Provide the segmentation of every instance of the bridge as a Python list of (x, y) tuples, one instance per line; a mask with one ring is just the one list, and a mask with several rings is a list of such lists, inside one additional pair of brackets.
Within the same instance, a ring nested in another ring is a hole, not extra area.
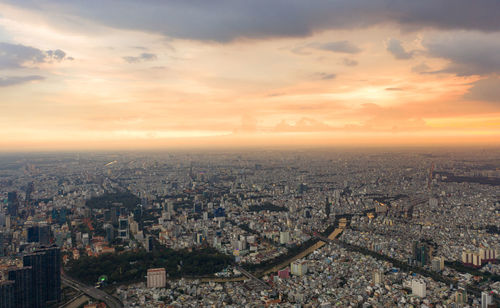
[(62, 284), (67, 285), (85, 294), (94, 299), (102, 301), (106, 303), (107, 307), (114, 308), (122, 308), (123, 304), (116, 298), (112, 296), (101, 290), (94, 288), (96, 287), (86, 285), (69, 277), (62, 273), (61, 278)]
[(257, 277), (246, 270), (238, 266), (234, 267), (239, 271), (245, 276), (250, 279), (251, 283), (248, 284), (249, 287), (253, 289), (261, 290), (265, 290), (272, 289), (272, 288), (269, 284), (262, 280)]

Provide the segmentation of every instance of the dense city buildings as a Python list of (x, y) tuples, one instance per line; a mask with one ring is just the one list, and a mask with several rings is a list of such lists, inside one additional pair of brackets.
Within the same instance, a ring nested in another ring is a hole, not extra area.
[[(499, 150), (480, 151), (443, 149), (383, 151), (326, 150), (189, 153), (148, 153), (31, 155), (0, 158), (0, 260), (2, 307), (48, 307), (68, 300), (68, 289), (80, 289), (77, 284), (63, 279), (62, 271), (100, 293), (87, 294), (98, 302), (121, 300), (126, 307), (264, 305), (286, 307), (408, 306), (439, 307), (496, 305), (500, 291), (499, 236), (500, 206), (497, 193), (500, 183)], [(115, 298), (106, 298), (103, 291), (111, 292)]]

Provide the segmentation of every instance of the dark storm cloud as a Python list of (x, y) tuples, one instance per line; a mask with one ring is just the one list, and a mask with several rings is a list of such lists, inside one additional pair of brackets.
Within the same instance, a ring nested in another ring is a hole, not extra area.
[(500, 78), (496, 77), (492, 77), (480, 80), (474, 83), (472, 88), (470, 88), (468, 93), (464, 95), (464, 98), (470, 100), (474, 100), (491, 102), (500, 103)]
[(485, 34), (474, 32), (457, 32), (459, 33), (437, 35), (425, 39), (423, 45), (427, 50), (428, 55), (433, 57), (446, 59), (450, 61), (446, 67), (438, 72), (453, 73), (460, 76), (479, 75), (486, 75), (500, 72), (500, 36), (496, 33)]
[(0, 87), (5, 87), (26, 83), (32, 81), (45, 79), (44, 77), (36, 75), (32, 75), (30, 76), (26, 76), (18, 77), (14, 76), (10, 77), (0, 77)]
[(135, 57), (133, 56), (129, 56), (123, 57), (124, 60), (129, 63), (136, 63), (144, 61), (149, 61), (156, 60), (157, 58), (156, 54), (150, 53), (143, 53), (140, 55)]
[(414, 52), (410, 52), (406, 51), (399, 40), (393, 38), (391, 39), (390, 39), (387, 45), (387, 50), (397, 59), (408, 59), (412, 58)]
[(2, 42), (0, 42), (0, 69), (6, 69), (21, 68), (27, 66), (46, 62), (55, 61), (59, 62), (66, 58), (66, 53), (63, 51), (58, 49), (45, 51), (32, 47), (19, 44), (13, 44)]
[(113, 0), (77, 0), (73, 1), (39, 0), (9, 0), (12, 4), (42, 11), (46, 14), (52, 12), (54, 18), (62, 22), (61, 13), (82, 17), (113, 27), (160, 33), (168, 37), (225, 42), (240, 38), (299, 37), (323, 30), (360, 28), (380, 24), (395, 23), (408, 30), (414, 30), (424, 28), (451, 29), (462, 29), (486, 31), (500, 31), (500, 0), (430, 0), (408, 1), (380, 0), (313, 0), (309, 1), (297, 0), (188, 0), (167, 0), (163, 1), (151, 0), (123, 0), (118, 3)]

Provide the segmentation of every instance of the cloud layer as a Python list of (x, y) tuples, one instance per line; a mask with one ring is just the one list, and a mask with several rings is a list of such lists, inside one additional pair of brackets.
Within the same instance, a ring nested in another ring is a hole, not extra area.
[(33, 47), (20, 44), (13, 44), (4, 42), (0, 42), (0, 69), (5, 69), (20, 68), (24, 67), (52, 61), (61, 61), (66, 58), (66, 53), (60, 49), (43, 51)]
[(211, 1), (197, 0), (170, 0), (164, 1), (146, 0), (140, 1), (124, 0), (118, 5), (113, 0), (95, 0), (66, 2), (25, 0), (17, 1), (10, 0), (12, 4), (19, 5), (32, 9), (43, 10), (48, 13), (76, 15), (112, 27), (160, 33), (168, 37), (208, 41), (228, 42), (240, 38), (304, 37), (319, 31), (331, 29), (351, 29), (391, 23), (399, 25), (409, 30), (428, 28), (445, 29), (464, 29), (484, 31), (500, 31), (500, 6), (497, 0), (431, 0), (409, 1), (376, 0), (324, 1), (282, 0), (215, 0)]
[(500, 72), (500, 41), (498, 33), (486, 33), (470, 32), (465, 32), (443, 33), (432, 35), (424, 39), (423, 44), (430, 56), (449, 60), (449, 64), (439, 72), (452, 73), (460, 76), (481, 75), (496, 73)]
[(7, 77), (0, 77), (0, 87), (5, 87), (12, 86), (20, 84), (23, 84), (32, 81), (42, 80), (45, 79), (43, 76), (35, 75), (31, 75), (29, 76), (25, 76), (19, 77), (15, 76)]

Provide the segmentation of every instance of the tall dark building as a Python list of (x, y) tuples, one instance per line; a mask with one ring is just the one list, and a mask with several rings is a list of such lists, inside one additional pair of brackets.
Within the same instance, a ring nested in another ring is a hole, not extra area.
[(44, 253), (46, 261), (45, 275), (47, 280), (47, 302), (59, 302), (61, 299), (61, 259), (60, 248), (54, 245), (50, 247), (41, 249), (36, 251), (38, 253)]
[(42, 245), (49, 245), (50, 241), (50, 226), (46, 225), (42, 226), (39, 226), (39, 243)]
[(45, 308), (47, 299), (47, 285), (48, 281), (46, 273), (48, 272), (46, 270), (47, 266), (46, 261), (45, 254), (41, 253), (35, 253), (33, 254), (25, 255), (23, 258), (23, 262), (24, 266), (30, 266), (32, 274), (32, 280), (30, 288), (32, 295), (31, 297), (33, 302), (31, 307), (36, 308)]
[(29, 182), (26, 189), (26, 195), (25, 199), (27, 205), (28, 204), (31, 202), (31, 196), (34, 190), (34, 184), (33, 182)]
[(152, 252), (153, 250), (154, 244), (152, 235), (147, 237), (146, 248), (148, 252)]
[(4, 256), (5, 254), (5, 250), (4, 237), (4, 233), (0, 231), (0, 257)]
[(48, 245), (50, 241), (50, 226), (44, 226), (33, 226), (28, 228), (27, 233), (27, 241), (31, 243), (39, 243), (43, 245)]
[(37, 304), (32, 307), (46, 307), (46, 302), (59, 302), (61, 298), (61, 260), (60, 249), (56, 246), (46, 248), (42, 248), (34, 252), (35, 253), (24, 256), (23, 260), (24, 266), (32, 266), (33, 270), (33, 286), (35, 302)]
[(111, 210), (107, 209), (105, 209), (103, 214), (104, 216), (104, 221), (107, 222), (111, 221)]
[(331, 216), (330, 215), (330, 203), (328, 199), (328, 197), (326, 197), (325, 202), (325, 212), (327, 217)]
[(31, 267), (26, 267), (21, 268), (15, 268), (8, 271), (8, 280), (14, 281), (13, 289), (14, 287), (13, 295), (14, 307), (19, 308), (30, 308), (34, 307), (33, 297), (34, 293), (33, 286), (33, 272)]
[(8, 280), (10, 281), (0, 281), (0, 308), (15, 308), (14, 291), (15, 293), (15, 283), (16, 282)]
[(17, 192), (8, 192), (8, 213), (10, 216), (17, 217), (17, 215), (19, 207), (19, 201), (17, 196)]
[(106, 224), (105, 223), (104, 228), (106, 235), (105, 237), (107, 242), (110, 243), (114, 240), (114, 228), (112, 224)]
[(32, 226), (27, 228), (27, 242), (31, 243), (35, 243), (39, 242), (39, 226)]
[(413, 259), (418, 265), (423, 267), (424, 266), (428, 263), (430, 259), (429, 256), (429, 248), (427, 244), (416, 241), (415, 241), (413, 245)]

